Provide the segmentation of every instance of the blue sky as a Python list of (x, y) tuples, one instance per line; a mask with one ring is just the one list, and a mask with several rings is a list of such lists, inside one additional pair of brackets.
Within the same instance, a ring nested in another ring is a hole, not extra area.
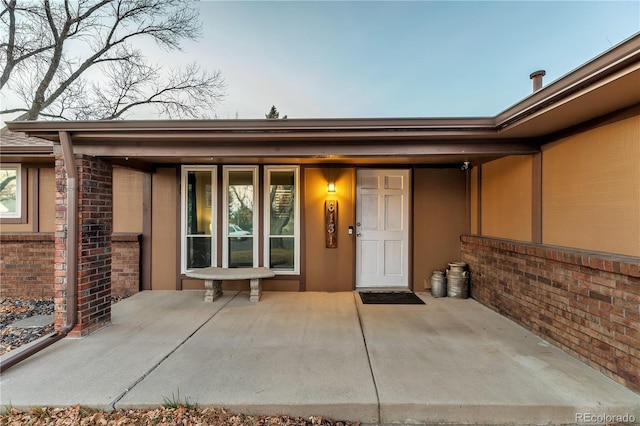
[[(545, 84), (555, 80), (640, 30), (640, 1), (631, 1), (500, 1), (330, 2), (271, 2), (224, 2), (204, 1), (199, 4), (203, 26), (203, 39), (185, 43), (183, 53), (165, 53), (148, 44), (146, 51), (154, 60), (171, 65), (196, 60), (206, 68), (220, 70), (227, 83), (228, 96), (216, 111), (219, 118), (263, 118), (272, 104), (291, 118), (319, 117), (404, 117), (493, 116), (531, 94), (530, 72), (546, 69)], [(133, 115), (128, 118), (155, 118), (151, 116)]]
[(219, 117), (262, 118), (272, 104), (291, 118), (314, 117), (494, 116), (531, 93), (530, 72), (546, 69), (545, 83), (555, 80), (640, 30), (640, 2), (517, 1), (377, 2), (203, 2), (200, 6), (204, 29), (204, 41), (184, 47), (202, 62), (221, 71), (228, 83), (228, 97), (218, 111)]

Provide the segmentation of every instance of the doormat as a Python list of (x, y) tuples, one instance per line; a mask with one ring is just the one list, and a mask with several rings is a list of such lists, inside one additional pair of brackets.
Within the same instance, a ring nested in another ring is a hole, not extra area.
[(425, 302), (412, 292), (360, 292), (360, 296), (363, 304), (425, 304)]

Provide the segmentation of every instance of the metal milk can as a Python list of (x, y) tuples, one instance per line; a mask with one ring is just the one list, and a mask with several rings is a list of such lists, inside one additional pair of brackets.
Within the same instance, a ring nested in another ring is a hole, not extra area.
[(441, 297), (445, 297), (447, 294), (446, 278), (443, 272), (438, 270), (434, 270), (431, 279), (431, 292), (432, 296), (437, 298)]
[(462, 262), (453, 262), (449, 264), (449, 269), (447, 269), (447, 295), (450, 297), (465, 299), (469, 297), (469, 272), (465, 270), (467, 265)]

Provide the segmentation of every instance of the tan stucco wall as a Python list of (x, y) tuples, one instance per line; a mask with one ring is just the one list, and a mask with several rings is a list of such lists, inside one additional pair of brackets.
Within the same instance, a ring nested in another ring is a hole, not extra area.
[(176, 168), (158, 168), (152, 177), (152, 204), (153, 208), (152, 223), (152, 259), (151, 284), (153, 290), (175, 290), (177, 273), (176, 266), (177, 258), (180, 242), (177, 233), (177, 210), (179, 201), (177, 195), (178, 181)]
[(55, 232), (55, 201), (56, 193), (55, 170), (54, 168), (40, 168), (39, 173), (39, 232)]
[[(304, 173), (304, 192), (305, 226), (306, 291), (351, 291), (354, 287), (355, 250), (354, 237), (348, 234), (348, 227), (354, 225), (355, 193), (355, 168), (305, 168)], [(338, 243), (337, 248), (325, 248), (324, 202), (328, 199), (336, 199), (338, 203)], [(336, 194), (327, 194), (327, 180), (334, 180), (336, 184)]]
[(481, 216), (482, 222), (481, 227), (482, 235), (487, 236), (525, 241), (532, 241), (532, 156), (510, 156), (482, 164), (481, 201)]
[(448, 262), (460, 260), (460, 235), (468, 233), (466, 189), (466, 173), (456, 169), (415, 169), (414, 174), (414, 194), (413, 227), (414, 231), (413, 246), (413, 287), (414, 291), (422, 291), (431, 287), (430, 278), (435, 269), (445, 270)]
[(478, 186), (478, 168), (474, 167), (471, 171), (470, 194), (470, 223), (471, 227), (470, 232), (473, 234), (478, 234), (478, 193), (479, 195)]
[(636, 116), (569, 137), (543, 147), (543, 243), (599, 251), (640, 256), (640, 116)]
[(114, 167), (113, 172), (113, 232), (123, 232), (142, 233), (143, 229), (143, 196), (144, 190), (143, 186), (144, 176), (143, 172), (118, 167)]

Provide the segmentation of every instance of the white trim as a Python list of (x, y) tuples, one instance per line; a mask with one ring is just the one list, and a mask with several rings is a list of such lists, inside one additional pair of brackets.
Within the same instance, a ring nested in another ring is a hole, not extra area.
[(273, 270), (278, 275), (299, 275), (300, 271), (300, 242), (301, 238), (300, 231), (300, 193), (299, 166), (264, 166), (264, 172), (263, 207), (264, 221), (263, 225), (264, 229), (264, 240), (263, 261), (265, 266), (269, 268), (270, 240), (270, 225), (269, 221), (270, 213), (269, 197), (270, 191), (270, 175), (269, 171), (275, 170), (280, 171), (294, 171), (295, 198), (294, 215), (295, 219), (294, 224), (294, 269), (290, 271), (284, 270)]
[(223, 166), (223, 185), (222, 190), (223, 194), (222, 233), (222, 267), (228, 267), (229, 244), (228, 229), (229, 225), (228, 220), (228, 210), (229, 200), (228, 193), (229, 171), (249, 171), (253, 172), (253, 185), (254, 189), (253, 198), (253, 228), (252, 232), (253, 254), (253, 267), (258, 267), (259, 260), (258, 251), (258, 240), (260, 235), (259, 218), (260, 209), (259, 202), (259, 191), (258, 178), (259, 170), (258, 166), (253, 166), (248, 165), (244, 166)]
[(0, 169), (7, 170), (16, 170), (16, 179), (15, 183), (16, 191), (15, 212), (0, 212), (0, 218), (5, 219), (22, 219), (22, 194), (23, 190), (22, 185), (22, 173), (21, 164), (17, 163), (3, 163), (0, 165)]
[(191, 165), (183, 165), (181, 168), (181, 176), (180, 213), (181, 217), (180, 228), (180, 241), (181, 273), (184, 274), (195, 269), (187, 269), (186, 262), (187, 220), (186, 216), (187, 190), (188, 181), (187, 174), (191, 171), (207, 171), (211, 172), (211, 189), (212, 193), (211, 216), (211, 255), (211, 266), (217, 266), (217, 181), (217, 166)]

